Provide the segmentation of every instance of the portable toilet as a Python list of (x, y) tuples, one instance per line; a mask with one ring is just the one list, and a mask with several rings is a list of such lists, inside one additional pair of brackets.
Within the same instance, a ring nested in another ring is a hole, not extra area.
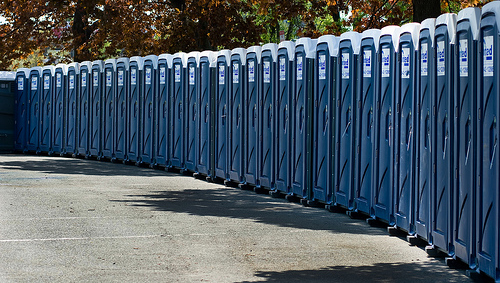
[(27, 146), (27, 150), (31, 152), (38, 152), (39, 148), (40, 117), (41, 113), (40, 104), (41, 99), (42, 83), (40, 82), (42, 74), (42, 67), (34, 67), (30, 69), (29, 77), (30, 89), (28, 100), (28, 125)]
[(88, 61), (81, 62), (79, 67), (80, 75), (79, 96), (77, 100), (78, 102), (78, 123), (77, 127), (78, 131), (77, 142), (78, 142), (77, 151), (78, 155), (81, 156), (87, 157), (89, 153), (88, 149), (89, 129), (89, 120), (90, 96), (91, 80), (90, 76), (92, 67), (92, 63)]
[(260, 185), (259, 181), (258, 162), (259, 142), (258, 123), (261, 100), (259, 100), (260, 96), (262, 82), (261, 73), (261, 60), (262, 46), (252, 46), (247, 49), (246, 56), (246, 71), (244, 85), (244, 92), (242, 100), (242, 106), (244, 115), (242, 120), (243, 124), (243, 138), (241, 140), (243, 151), (243, 159), (244, 183), (242, 185), (249, 185), (259, 189)]
[(141, 75), (143, 70), (144, 62), (142, 57), (135, 56), (130, 58), (129, 65), (129, 88), (127, 100), (127, 108), (126, 151), (126, 158), (125, 163), (133, 163), (139, 165), (140, 143), (140, 139), (141, 131), (140, 127), (141, 99), (141, 94), (142, 84)]
[(102, 121), (102, 105), (103, 97), (102, 99), (103, 91), (103, 78), (104, 64), (102, 60), (97, 60), (92, 62), (92, 67), (91, 74), (92, 78), (90, 96), (89, 130), (89, 155), (98, 159), (102, 158), (101, 145), (102, 139), (101, 135)]
[(64, 154), (71, 155), (75, 157), (78, 152), (78, 144), (77, 140), (78, 136), (79, 112), (78, 103), (80, 83), (80, 63), (71, 63), (67, 65), (68, 69), (67, 82), (67, 96), (65, 100), (65, 116), (64, 139)]
[(66, 64), (58, 64), (55, 68), (55, 88), (53, 94), (53, 117), (52, 140), (52, 151), (54, 154), (63, 155), (64, 149), (64, 129), (67, 123), (67, 119), (65, 115), (66, 111), (65, 109), (66, 105), (67, 93), (68, 89), (67, 82), (67, 72), (68, 68)]
[(114, 106), (113, 131), (113, 155), (112, 162), (123, 161), (126, 159), (126, 148), (127, 142), (126, 138), (127, 136), (126, 132), (128, 120), (128, 104), (127, 106), (129, 91), (129, 82), (130, 78), (129, 69), (130, 67), (129, 58), (120, 58), (116, 60), (115, 78), (116, 80), (115, 89)]
[(341, 60), (339, 67), (337, 83), (338, 88), (337, 93), (342, 93), (343, 95), (337, 98), (336, 122), (337, 128), (336, 160), (335, 185), (335, 205), (341, 206), (350, 210), (354, 209), (354, 170), (355, 138), (356, 100), (357, 61), (359, 56), (360, 49), (361, 35), (356, 32), (346, 32), (341, 35), (339, 46), (339, 60)]
[(456, 173), (453, 192), (452, 207), (453, 211), (452, 238), (456, 257), (466, 263), (471, 269), (476, 269), (476, 205), (475, 201), (477, 197), (476, 193), (477, 137), (474, 131), (477, 127), (477, 71), (479, 28), (481, 16), (481, 8), (466, 8), (459, 12), (457, 18), (457, 51), (454, 57), (454, 77), (456, 89), (454, 93), (455, 106), (455, 127), (454, 140)]
[(115, 111), (117, 110), (115, 102), (116, 92), (117, 79), (116, 70), (116, 59), (109, 59), (104, 62), (104, 91), (102, 99), (103, 108), (102, 115), (102, 155), (105, 159), (110, 160), (114, 158), (114, 134), (113, 136), (115, 122), (114, 120), (116, 116)]
[(380, 75), (378, 78), (378, 90), (376, 94), (375, 125), (375, 161), (373, 206), (373, 218), (386, 223), (392, 226), (395, 224), (393, 206), (394, 200), (393, 190), (394, 178), (394, 163), (395, 137), (394, 125), (396, 106), (395, 108), (396, 82), (397, 52), (399, 44), (400, 27), (396, 26), (388, 26), (381, 29), (379, 44), (379, 49)]
[(396, 100), (395, 133), (395, 151), (395, 174), (394, 187), (396, 227), (402, 230), (407, 231), (410, 236), (414, 234), (413, 204), (414, 194), (414, 187), (413, 183), (415, 176), (414, 172), (415, 164), (415, 139), (414, 132), (416, 117), (415, 113), (416, 105), (416, 73), (418, 45), (419, 40), (420, 24), (414, 23), (409, 23), (401, 27), (398, 52), (398, 68), (396, 73), (397, 87), (395, 96)]
[(158, 81), (157, 85), (158, 89), (155, 95), (156, 110), (155, 119), (155, 124), (156, 125), (154, 136), (154, 150), (155, 166), (161, 166), (167, 169), (168, 165), (168, 157), (169, 123), (169, 101), (171, 82), (171, 77), (172, 55), (168, 54), (161, 54), (158, 58)]
[(141, 127), (140, 136), (140, 157), (139, 164), (146, 164), (153, 168), (154, 162), (154, 133), (157, 126), (154, 119), (155, 111), (155, 100), (156, 86), (158, 63), (158, 57), (155, 55), (149, 55), (144, 57), (144, 66), (141, 80), (143, 82), (141, 98), (141, 109), (140, 129)]
[(429, 243), (432, 243), (430, 232), (431, 219), (430, 214), (430, 202), (432, 181), (432, 152), (431, 146), (433, 118), (431, 102), (434, 96), (433, 90), (435, 66), (434, 63), (435, 46), (434, 42), (435, 26), (435, 18), (430, 18), (422, 21), (420, 29), (417, 65), (417, 107), (415, 112), (417, 116), (416, 133), (416, 150), (415, 195), (415, 206), (414, 210), (415, 222), (415, 231), (417, 235), (425, 240)]
[(15, 149), (15, 134), (16, 104), (16, 99), (17, 93), (16, 89), (17, 83), (16, 78), (17, 80), (16, 72), (4, 71), (0, 71), (0, 100), (3, 102), (0, 106), (0, 152), (13, 152)]
[(215, 177), (218, 179), (226, 180), (228, 176), (227, 172), (228, 168), (227, 164), (228, 148), (227, 150), (228, 138), (228, 107), (229, 85), (229, 68), (231, 61), (231, 50), (220, 50), (217, 56), (217, 69), (215, 110), (216, 114), (215, 125), (215, 161), (214, 159)]
[(28, 99), (30, 91), (30, 86), (28, 81), (30, 74), (30, 69), (24, 68), (19, 68), (16, 73), (16, 82), (17, 86), (15, 100), (15, 115), (14, 146), (15, 150), (18, 151), (23, 152), (27, 150), (27, 132), (28, 124), (27, 122), (29, 117), (28, 114)]
[(377, 80), (379, 73), (379, 62), (377, 57), (379, 45), (380, 30), (376, 29), (371, 29), (364, 31), (361, 35), (361, 44), (358, 63), (358, 86), (356, 87), (357, 113), (356, 123), (355, 127), (356, 131), (356, 145), (354, 171), (354, 177), (355, 207), (356, 211), (372, 217), (373, 200), (372, 202), (375, 146), (375, 136), (374, 113), (376, 105), (376, 90), (378, 89)]
[(313, 140), (312, 157), (313, 161), (312, 180), (312, 200), (316, 201), (329, 205), (333, 203), (334, 168), (336, 135), (335, 133), (336, 125), (335, 111), (336, 109), (335, 105), (337, 98), (336, 88), (337, 78), (337, 70), (339, 46), (339, 38), (332, 35), (325, 35), (318, 38), (315, 55), (316, 67), (314, 74), (314, 98), (313, 113), (312, 117), (313, 121)]
[(454, 123), (454, 87), (453, 89), (454, 56), (456, 45), (456, 14), (448, 13), (440, 16), (436, 19), (435, 28), (436, 60), (435, 64), (436, 68), (435, 75), (435, 92), (433, 106), (435, 110), (434, 125), (434, 143), (436, 146), (434, 152), (434, 161), (436, 170), (434, 175), (434, 184), (431, 188), (431, 214), (432, 220), (431, 230), (433, 245), (452, 255), (454, 253), (451, 236), (452, 234), (452, 196), (454, 188), (453, 184), (454, 180), (454, 163), (453, 156), (455, 151), (453, 147)]
[(171, 130), (170, 155), (169, 157), (170, 161), (170, 166), (184, 171), (183, 148), (183, 141), (185, 129), (184, 118), (184, 106), (185, 76), (185, 71), (187, 63), (187, 55), (184, 53), (175, 53), (173, 59), (173, 77), (172, 90), (170, 99), (171, 107), (170, 132)]
[(197, 149), (197, 137), (199, 134), (197, 126), (198, 107), (198, 103), (200, 87), (200, 75), (199, 66), (200, 52), (194, 51), (187, 54), (187, 83), (184, 100), (185, 104), (185, 112), (184, 145), (183, 143), (184, 151), (184, 156), (185, 170), (194, 173), (197, 171), (196, 165), (197, 155), (196, 147)]
[(262, 46), (261, 53), (261, 58), (260, 71), (261, 87), (258, 98), (258, 103), (262, 106), (258, 106), (257, 123), (258, 138), (257, 151), (257, 174), (260, 186), (272, 191), (275, 187), (275, 151), (276, 145), (275, 141), (276, 131), (275, 127), (276, 115), (276, 104), (275, 104), (277, 93), (278, 72), (277, 65), (277, 55), (278, 45), (274, 43), (269, 43)]
[(500, 252), (499, 248), (500, 196), (499, 152), (497, 148), (499, 132), (497, 125), (497, 118), (500, 114), (500, 101), (498, 96), (500, 80), (499, 70), (500, 66), (500, 33), (499, 27), (500, 19), (500, 2), (493, 1), (482, 7), (478, 50), (482, 57), (477, 58), (478, 62), (477, 79), (478, 83), (477, 88), (478, 130), (477, 134), (478, 140), (477, 189), (477, 229), (477, 245), (478, 266), (479, 270), (496, 280), (500, 280)]
[(276, 161), (274, 166), (275, 174), (275, 190), (274, 197), (283, 194), (291, 195), (290, 176), (291, 150), (291, 143), (292, 139), (291, 132), (291, 105), (293, 97), (294, 67), (295, 43), (290, 41), (282, 41), (278, 47), (278, 59), (277, 66), (278, 70), (277, 91), (278, 93), (274, 100), (276, 111), (276, 117), (275, 121), (276, 125), (276, 129), (274, 137), (276, 148), (275, 159)]
[(243, 155), (244, 149), (243, 138), (243, 118), (245, 114), (245, 110), (243, 106), (243, 99), (245, 88), (244, 82), (245, 78), (246, 49), (240, 48), (236, 48), (231, 51), (230, 72), (230, 77), (229, 81), (230, 85), (228, 96), (228, 134), (227, 142), (228, 152), (227, 161), (228, 177), (224, 184), (227, 186), (243, 183), (244, 182), (243, 165)]
[(51, 136), (53, 125), (53, 98), (54, 88), (55, 66), (46, 66), (42, 68), (42, 73), (43, 87), (41, 92), (40, 103), (40, 118), (39, 147), (39, 151), (45, 153), (52, 154), (52, 141)]
[(215, 89), (217, 52), (207, 51), (200, 52), (200, 61), (199, 66), (200, 78), (199, 85), (200, 89), (199, 93), (197, 108), (198, 115), (196, 117), (197, 126), (196, 149), (196, 164), (197, 172), (195, 176), (198, 177), (205, 176), (208, 180), (212, 180), (215, 177), (213, 164), (214, 156), (215, 135), (214, 131), (215, 119)]

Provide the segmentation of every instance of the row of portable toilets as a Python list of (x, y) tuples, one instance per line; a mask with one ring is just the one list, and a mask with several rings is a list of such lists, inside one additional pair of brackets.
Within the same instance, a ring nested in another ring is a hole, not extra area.
[(445, 14), (422, 22), (369, 30), (362, 33), (348, 32), (340, 36), (326, 35), (317, 39), (301, 38), (296, 41), (230, 50), (167, 54), (19, 69), (17, 75), (15, 147), (18, 151), (79, 156), (172, 168), (228, 183), (267, 189), (274, 193), (295, 197), (310, 205), (317, 203), (361, 213), (427, 241), (429, 245), (496, 279), (500, 279), (500, 177), (497, 117), (500, 113), (500, 2), (492, 2), (481, 8), (466, 8), (458, 14)]

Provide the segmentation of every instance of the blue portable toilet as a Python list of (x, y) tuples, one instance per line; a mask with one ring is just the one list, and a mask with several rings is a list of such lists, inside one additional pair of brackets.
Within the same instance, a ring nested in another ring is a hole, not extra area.
[(102, 60), (97, 60), (92, 62), (92, 66), (91, 75), (92, 76), (90, 96), (89, 95), (90, 103), (89, 122), (88, 126), (89, 134), (89, 156), (95, 157), (99, 159), (102, 157), (101, 146), (102, 139), (101, 134), (103, 111), (102, 112), (103, 91), (104, 85), (103, 80), (104, 64)]
[[(474, 131), (477, 127), (477, 106), (476, 102), (477, 90), (477, 62), (479, 30), (481, 12), (480, 8), (466, 8), (459, 12), (457, 18), (457, 51), (454, 56), (454, 77), (456, 89), (454, 93), (455, 106), (455, 127), (454, 140), (456, 176), (453, 185), (453, 198), (451, 206), (453, 210), (452, 237), (456, 257), (469, 265), (472, 269), (476, 268), (476, 223), (475, 219), (476, 209), (476, 191), (477, 137)], [(465, 102), (457, 104), (460, 100)]]
[(154, 117), (155, 113), (155, 94), (157, 90), (157, 81), (158, 57), (155, 55), (150, 55), (143, 58), (144, 62), (142, 77), (141, 79), (143, 83), (141, 97), (141, 113), (140, 126), (141, 130), (140, 141), (140, 157), (139, 164), (147, 164), (153, 167), (154, 163), (153, 154), (154, 156), (154, 134), (156, 126)]
[(243, 155), (244, 151), (243, 136), (243, 118), (245, 114), (245, 110), (243, 106), (243, 100), (245, 88), (245, 76), (246, 50), (242, 48), (236, 48), (231, 51), (230, 72), (230, 79), (229, 80), (230, 86), (228, 94), (228, 112), (227, 159), (227, 165), (228, 177), (225, 182), (226, 186), (243, 183), (244, 182)]
[(170, 166), (182, 170), (185, 168), (183, 157), (183, 147), (184, 143), (183, 141), (185, 129), (184, 118), (184, 106), (185, 78), (185, 72), (187, 64), (187, 57), (185, 53), (176, 53), (173, 58), (172, 67), (173, 77), (171, 97), (170, 95), (171, 110), (170, 129), (171, 133), (170, 150)]
[(55, 68), (55, 82), (54, 80), (55, 88), (53, 94), (53, 117), (52, 140), (52, 152), (55, 154), (63, 155), (64, 139), (64, 129), (67, 123), (66, 121), (67, 119), (65, 115), (66, 111), (65, 111), (67, 95), (67, 71), (68, 69), (66, 64), (58, 64)]
[(436, 55), (435, 68), (435, 87), (433, 101), (433, 107), (435, 111), (433, 132), (435, 148), (433, 157), (435, 166), (434, 178), (434, 182), (431, 188), (431, 215), (432, 219), (431, 232), (433, 244), (438, 248), (450, 254), (454, 253), (451, 236), (452, 234), (452, 196), (454, 188), (453, 184), (454, 180), (454, 165), (453, 157), (454, 151), (453, 147), (454, 95), (453, 79), (456, 32), (456, 14), (447, 13), (440, 16), (436, 19), (435, 28), (435, 49)]
[(277, 84), (278, 80), (277, 55), (278, 45), (273, 43), (264, 44), (261, 50), (261, 58), (260, 71), (261, 87), (258, 98), (258, 107), (259, 111), (257, 115), (258, 127), (257, 162), (257, 174), (260, 186), (270, 190), (274, 190), (275, 178), (275, 142), (275, 136), (276, 104)]
[(242, 121), (243, 123), (243, 138), (241, 139), (241, 143), (243, 150), (243, 159), (244, 183), (239, 186), (248, 185), (256, 187), (260, 186), (258, 176), (258, 158), (257, 158), (259, 147), (258, 118), (260, 110), (260, 94), (262, 81), (261, 76), (261, 59), (262, 47), (258, 46), (252, 46), (247, 49), (246, 56), (246, 71), (244, 85), (244, 92), (242, 100), (242, 107), (245, 109)]
[(144, 64), (143, 58), (138, 56), (130, 57), (129, 66), (129, 83), (128, 87), (129, 89), (127, 99), (127, 118), (126, 141), (126, 158), (125, 163), (139, 163), (140, 145), (140, 124), (141, 94), (142, 83), (141, 76)]
[(65, 100), (65, 113), (64, 142), (64, 154), (76, 156), (78, 149), (78, 145), (77, 141), (78, 135), (78, 129), (77, 127), (79, 123), (78, 98), (78, 91), (80, 84), (80, 67), (79, 63), (71, 63), (67, 65), (67, 96)]
[(53, 112), (53, 96), (54, 88), (55, 66), (46, 66), (42, 68), (42, 73), (43, 87), (41, 91), (40, 104), (40, 118), (39, 147), (39, 151), (51, 155), (52, 145), (51, 132), (52, 134)]
[(339, 41), (338, 37), (331, 35), (325, 35), (318, 38), (315, 57), (316, 63), (316, 69), (314, 73), (314, 107), (312, 119), (313, 119), (313, 141), (312, 156), (313, 160), (312, 181), (312, 199), (329, 205), (333, 202), (334, 167), (336, 134), (335, 133), (336, 125), (335, 112), (336, 108), (335, 106), (337, 93), (335, 88), (337, 80), (336, 76), (337, 72), (336, 67), (338, 63)]
[(199, 113), (196, 117), (197, 136), (196, 139), (196, 164), (197, 171), (195, 176), (200, 177), (200, 174), (210, 180), (211, 180), (215, 177), (213, 164), (214, 156), (214, 144), (215, 134), (213, 131), (215, 123), (215, 89), (217, 52), (207, 51), (200, 52), (199, 68), (200, 78), (199, 84), (200, 90), (198, 94), (198, 104), (197, 112)]
[(198, 102), (200, 86), (199, 57), (200, 53), (196, 51), (187, 54), (187, 83), (184, 100), (185, 104), (185, 112), (184, 147), (184, 156), (185, 170), (193, 173), (197, 171), (196, 164), (197, 157), (196, 152), (197, 145), (196, 144), (198, 132), (197, 127), (198, 106)]
[(356, 96), (357, 64), (360, 48), (361, 35), (356, 32), (346, 32), (341, 35), (339, 46), (339, 60), (340, 60), (337, 83), (338, 88), (337, 93), (341, 93), (342, 96), (337, 97), (337, 109), (336, 113), (337, 133), (335, 177), (335, 205), (341, 206), (350, 210), (354, 208), (354, 154), (356, 107)]
[(361, 35), (361, 44), (358, 63), (358, 86), (356, 87), (357, 111), (357, 116), (355, 125), (356, 133), (356, 144), (354, 177), (355, 207), (356, 211), (372, 216), (372, 210), (373, 204), (372, 200), (373, 176), (374, 171), (375, 137), (374, 113), (376, 100), (375, 93), (378, 88), (377, 81), (379, 74), (379, 62), (377, 57), (379, 45), (380, 30), (376, 29), (365, 30)]
[(169, 124), (169, 100), (171, 81), (171, 77), (172, 55), (168, 54), (161, 54), (158, 58), (158, 66), (157, 85), (158, 89), (155, 95), (156, 112), (155, 117), (155, 124), (156, 125), (154, 136), (154, 150), (155, 166), (161, 166), (167, 169), (168, 163), (167, 155), (168, 157)]
[(301, 38), (296, 41), (294, 66), (295, 72), (293, 98), (291, 105), (292, 121), (291, 166), (290, 170), (291, 186), (291, 196), (304, 199), (304, 205), (307, 200), (311, 200), (311, 188), (312, 156), (311, 152), (312, 144), (312, 120), (313, 98), (313, 81), (315, 50), (317, 41), (309, 38)]
[(396, 74), (397, 85), (396, 93), (395, 142), (395, 175), (394, 186), (396, 227), (408, 232), (412, 236), (414, 233), (413, 205), (414, 193), (414, 185), (413, 185), (415, 162), (415, 137), (414, 132), (416, 117), (415, 112), (416, 96), (416, 71), (420, 24), (414, 23), (409, 23), (401, 27), (398, 52), (398, 68)]
[(431, 18), (422, 21), (420, 29), (417, 65), (417, 87), (416, 128), (416, 159), (415, 176), (414, 180), (415, 184), (415, 206), (414, 210), (415, 222), (415, 231), (418, 236), (431, 243), (430, 230), (431, 221), (430, 212), (430, 197), (432, 184), (432, 160), (431, 155), (434, 150), (431, 150), (432, 116), (432, 106), (431, 102), (434, 95), (433, 91), (434, 73), (434, 47), (435, 19)]
[(399, 44), (400, 27), (396, 26), (388, 26), (381, 29), (379, 44), (379, 54), (378, 54), (380, 65), (378, 80), (378, 90), (376, 94), (375, 123), (375, 161), (373, 206), (373, 218), (383, 222), (387, 223), (391, 226), (395, 224), (393, 209), (394, 207), (394, 192), (393, 188), (394, 180), (394, 138), (395, 134), (394, 127), (396, 82), (397, 51)]
[(30, 74), (30, 70), (26, 68), (19, 68), (16, 73), (16, 81), (17, 87), (15, 99), (15, 120), (14, 143), (14, 147), (16, 151), (23, 152), (27, 150), (27, 138), (28, 116), (28, 99), (30, 91), (30, 85), (28, 85), (29, 81), (28, 81)]
[(114, 134), (113, 136), (115, 121), (114, 123), (116, 107), (115, 101), (116, 93), (116, 83), (117, 79), (116, 70), (116, 59), (109, 59), (104, 62), (104, 87), (102, 99), (102, 130), (101, 147), (102, 157), (108, 160), (114, 159)]
[(77, 105), (78, 113), (78, 123), (77, 127), (78, 131), (77, 140), (77, 155), (87, 157), (89, 153), (88, 149), (89, 129), (89, 123), (90, 103), (91, 79), (91, 75), (92, 63), (88, 61), (83, 61), (85, 62), (80, 63), (80, 76), (79, 74), (80, 80), (78, 96), (78, 107)]
[(500, 101), (498, 96), (500, 80), (499, 70), (500, 66), (500, 39), (500, 32), (499, 28), (500, 18), (500, 2), (489, 3), (482, 7), (479, 40), (479, 56), (478, 60), (477, 115), (478, 119), (477, 134), (478, 139), (477, 190), (477, 240), (478, 244), (477, 248), (478, 266), (479, 270), (496, 280), (500, 280), (500, 247), (499, 242), (500, 202), (500, 175), (498, 142), (499, 132), (497, 125), (497, 120), (500, 113)]
[(41, 80), (42, 76), (42, 67), (34, 67), (30, 69), (29, 77), (30, 89), (28, 100), (28, 121), (27, 146), (27, 150), (31, 152), (38, 152), (39, 148), (39, 139), (41, 107), (40, 105), (42, 88), (42, 84)]
[(291, 194), (290, 178), (291, 148), (292, 137), (291, 134), (291, 105), (293, 97), (294, 69), (295, 43), (290, 41), (282, 41), (278, 47), (278, 58), (277, 66), (278, 70), (277, 93), (274, 102), (276, 106), (276, 113), (275, 126), (276, 130), (274, 135), (276, 148), (274, 169), (275, 171), (275, 191), (273, 195), (277, 196), (282, 193), (287, 195)]
[(129, 79), (130, 81), (129, 69), (130, 65), (129, 58), (120, 58), (116, 60), (115, 76), (114, 74), (115, 82), (114, 86), (116, 90), (114, 92), (115, 96), (113, 99), (114, 103), (113, 132), (113, 141), (112, 154), (113, 152), (112, 162), (121, 161), (125, 161), (126, 157), (127, 134), (126, 134), (128, 119), (128, 107), (127, 103), (128, 101)]
[(229, 82), (230, 75), (229, 74), (229, 68), (231, 61), (231, 50), (220, 50), (217, 56), (217, 74), (215, 96), (216, 94), (215, 109), (216, 114), (215, 121), (215, 161), (214, 159), (215, 177), (218, 179), (226, 180), (228, 175), (227, 172), (228, 169), (227, 164), (228, 148), (227, 150), (228, 138), (228, 100), (230, 83)]

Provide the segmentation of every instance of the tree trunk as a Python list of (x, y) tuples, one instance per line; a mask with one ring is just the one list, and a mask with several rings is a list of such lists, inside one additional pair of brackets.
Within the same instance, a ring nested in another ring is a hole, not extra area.
[(440, 1), (441, 0), (413, 0), (413, 22), (420, 22), (428, 18), (436, 18), (441, 14)]

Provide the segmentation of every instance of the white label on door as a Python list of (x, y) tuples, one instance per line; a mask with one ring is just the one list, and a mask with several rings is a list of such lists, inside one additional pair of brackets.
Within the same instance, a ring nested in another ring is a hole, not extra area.
[(49, 90), (50, 88), (50, 77), (49, 75), (45, 75), (44, 78), (44, 90)]
[(23, 77), (19, 77), (18, 80), (18, 89), (19, 91), (23, 91), (24, 89), (24, 79)]
[(372, 51), (370, 50), (364, 50), (363, 53), (363, 77), (370, 78), (371, 78), (372, 68)]
[(279, 71), (280, 81), (282, 81), (286, 80), (286, 73), (285, 69), (286, 65), (286, 62), (284, 57), (281, 57), (279, 61)]
[(190, 66), (189, 69), (189, 84), (191, 85), (195, 85), (195, 68), (192, 66)]
[(410, 55), (410, 48), (402, 48), (401, 62), (402, 78), (410, 78)]
[(136, 85), (137, 83), (137, 69), (133, 68), (130, 70), (131, 80), (131, 85)]
[(73, 89), (75, 88), (75, 84), (74, 75), (70, 75), (69, 78), (69, 89)]
[(123, 70), (119, 70), (118, 73), (118, 86), (123, 86), (124, 84), (124, 72)]
[(255, 62), (253, 60), (248, 62), (248, 81), (251, 82), (255, 82)]
[(148, 67), (147, 67), (145, 71), (145, 84), (147, 85), (151, 85), (152, 81), (152, 68)]
[(437, 75), (440, 76), (445, 76), (446, 72), (445, 69), (446, 71), (445, 50), (445, 45), (444, 41), (438, 41), (437, 44)]
[(111, 87), (112, 85), (112, 73), (109, 69), (106, 73), (106, 85), (107, 87)]
[(219, 85), (224, 85), (225, 83), (225, 69), (223, 65), (220, 65), (219, 68)]
[(297, 57), (297, 64), (296, 68), (297, 76), (297, 80), (302, 80), (303, 78), (303, 58), (304, 57), (301, 56)]
[(83, 72), (81, 75), (81, 77), (82, 87), (86, 87), (87, 85), (87, 72)]
[(459, 69), (460, 77), (467, 77), (468, 75), (468, 40), (466, 39), (463, 39), (459, 40)]
[(61, 88), (62, 86), (62, 75), (61, 73), (57, 73), (56, 76), (56, 86), (57, 88)]
[(341, 72), (342, 76), (342, 79), (349, 79), (349, 54), (347, 53), (342, 53), (342, 68)]
[(160, 84), (165, 84), (166, 80), (166, 69), (165, 67), (161, 67), (160, 70)]
[(320, 80), (325, 80), (326, 78), (326, 55), (324, 54), (320, 54), (318, 60), (318, 76)]
[(382, 77), (390, 77), (390, 65), (391, 57), (390, 48), (383, 48), (382, 51), (382, 59), (381, 57), (382, 63)]
[(494, 48), (493, 43), (493, 36), (487, 36), (483, 38), (483, 75), (486, 77), (493, 76), (494, 74), (494, 56), (493, 52)]
[(174, 68), (174, 81), (177, 83), (181, 82), (181, 66), (178, 64), (176, 64)]
[(233, 63), (233, 83), (238, 84), (239, 82), (239, 64), (235, 63)]
[(93, 86), (96, 87), (98, 86), (99, 82), (98, 76), (98, 72), (96, 71), (94, 71), (93, 74)]
[(420, 54), (421, 56), (421, 66), (420, 68), (421, 76), (427, 76), (428, 74), (428, 45), (427, 43), (423, 43), (421, 46)]
[(271, 76), (270, 71), (271, 73), (270, 61), (264, 61), (263, 68), (263, 69), (264, 74), (263, 75), (264, 83), (271, 83)]
[(34, 76), (33, 75), (31, 82), (31, 90), (36, 90), (38, 87), (38, 77)]

